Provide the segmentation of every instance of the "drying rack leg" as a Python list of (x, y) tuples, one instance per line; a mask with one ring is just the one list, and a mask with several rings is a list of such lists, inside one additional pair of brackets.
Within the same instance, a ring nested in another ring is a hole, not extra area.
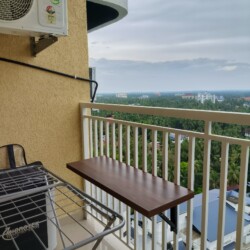
[[(103, 232), (109, 229), (110, 229), (110, 228), (116, 219), (116, 218), (117, 217), (114, 216), (110, 217), (110, 219), (107, 224), (103, 231)], [(103, 238), (104, 237), (102, 237), (98, 239), (92, 249), (92, 250), (96, 250), (97, 248), (101, 242)]]
[[(53, 202), (51, 191), (52, 190), (48, 189), (48, 194), (50, 205), (52, 209), (53, 214), (55, 219), (55, 222), (59, 230), (58, 229), (61, 240), (62, 243), (64, 248), (65, 248), (65, 244), (61, 231), (60, 225), (58, 220), (57, 217)], [(47, 177), (48, 176), (45, 176), (45, 180), (47, 185), (49, 184)]]

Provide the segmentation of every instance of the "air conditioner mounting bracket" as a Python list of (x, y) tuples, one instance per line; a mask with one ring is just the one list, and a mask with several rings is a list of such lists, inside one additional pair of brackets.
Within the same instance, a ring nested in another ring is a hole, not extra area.
[(51, 36), (42, 37), (44, 36), (40, 37), (39, 38), (37, 41), (35, 37), (31, 37), (30, 39), (31, 45), (31, 52), (33, 56), (35, 56), (42, 51), (51, 45), (58, 41), (58, 38), (54, 36), (50, 35)]

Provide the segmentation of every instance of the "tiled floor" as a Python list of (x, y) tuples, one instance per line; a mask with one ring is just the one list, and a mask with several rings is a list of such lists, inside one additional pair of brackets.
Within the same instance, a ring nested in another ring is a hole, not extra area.
[[(87, 231), (86, 231), (84, 235), (82, 230), (81, 230), (80, 234), (76, 224), (69, 221), (62, 221), (64, 222), (60, 224), (63, 228), (63, 230), (69, 237), (75, 241), (79, 241), (84, 239), (90, 235)], [(126, 246), (119, 240), (113, 235), (111, 234), (112, 235), (105, 236), (98, 248), (98, 250), (127, 250), (130, 249)], [(101, 226), (99, 222), (94, 219), (90, 216), (89, 215), (87, 220), (80, 220), (78, 221), (92, 233), (99, 232), (103, 230), (103, 226)], [(89, 244), (79, 248), (77, 249), (91, 250), (95, 243), (91, 243)], [(60, 236), (59, 234), (57, 235), (58, 243), (56, 249), (56, 250), (63, 249), (63, 246), (61, 241), (60, 240)]]

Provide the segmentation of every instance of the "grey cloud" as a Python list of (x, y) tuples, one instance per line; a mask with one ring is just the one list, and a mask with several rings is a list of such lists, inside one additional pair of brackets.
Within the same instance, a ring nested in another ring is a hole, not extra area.
[[(160, 0), (129, 0), (129, 15), (117, 23), (94, 32), (89, 35), (90, 45), (90, 56), (94, 58), (106, 58), (98, 60), (91, 59), (91, 65), (97, 67), (97, 79), (100, 85), (99, 92), (146, 91), (202, 90), (225, 89), (249, 89), (250, 83), (250, 31), (249, 27), (250, 19), (250, 0), (176, 0), (172, 1)], [(91, 41), (100, 41), (92, 46)]]
[(249, 13), (250, 5), (250, 1), (246, 0), (212, 0), (208, 1), (194, 0), (177, 0), (173, 1), (159, 0), (137, 0), (135, 1), (129, 0), (129, 14), (122, 21), (92, 33), (89, 36), (90, 41), (104, 41), (111, 47), (110, 51), (105, 51), (104, 45), (92, 47), (90, 44), (90, 55), (96, 58), (103, 57), (113, 59), (127, 59), (136, 60), (159, 61), (178, 59), (189, 59), (201, 57), (207, 57), (212, 58), (250, 62), (250, 31), (249, 27), (250, 17)]

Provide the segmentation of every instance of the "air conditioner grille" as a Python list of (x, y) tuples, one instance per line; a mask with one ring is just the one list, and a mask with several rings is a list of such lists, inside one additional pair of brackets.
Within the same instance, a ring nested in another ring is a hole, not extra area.
[(34, 0), (0, 0), (0, 20), (8, 21), (12, 21), (17, 20), (25, 16), (29, 11), (32, 5), (33, 1)]

